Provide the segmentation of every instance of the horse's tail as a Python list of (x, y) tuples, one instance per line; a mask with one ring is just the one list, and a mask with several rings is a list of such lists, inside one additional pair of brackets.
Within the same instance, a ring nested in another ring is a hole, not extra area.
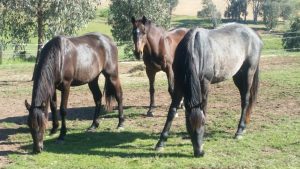
[(258, 64), (254, 75), (253, 78), (252, 85), (250, 89), (250, 93), (249, 106), (246, 112), (246, 124), (249, 124), (250, 120), (250, 115), (251, 117), (252, 110), (255, 104), (257, 99), (257, 95), (259, 86), (259, 64)]
[(105, 81), (104, 90), (106, 105), (105, 106), (106, 110), (110, 112), (111, 110), (112, 112), (113, 108), (112, 104), (114, 100), (116, 97), (116, 91), (114, 85), (113, 85), (111, 80), (109, 76), (107, 77), (105, 77)]
[(187, 111), (190, 111), (189, 118), (189, 120), (191, 124), (192, 129), (194, 130), (204, 124), (205, 118), (200, 106), (202, 101), (201, 88), (200, 77), (198, 73), (197, 72), (201, 73), (201, 63), (199, 63), (199, 67), (198, 68), (195, 64), (201, 60), (199, 60), (202, 56), (199, 55), (200, 39), (200, 33), (196, 30), (194, 29), (189, 31), (182, 41), (186, 43), (184, 46), (183, 50), (185, 58), (185, 64), (184, 62), (185, 67), (184, 74), (184, 100)]

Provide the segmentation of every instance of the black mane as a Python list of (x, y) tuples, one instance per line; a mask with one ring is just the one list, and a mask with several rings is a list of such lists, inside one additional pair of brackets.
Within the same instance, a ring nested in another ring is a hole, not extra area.
[(40, 58), (38, 62), (37, 66), (35, 70), (35, 75), (33, 80), (34, 82), (33, 86), (32, 101), (33, 106), (40, 106), (43, 102), (48, 103), (49, 97), (52, 97), (53, 93), (54, 93), (55, 87), (54, 83), (57, 60), (58, 55), (57, 55), (60, 50), (60, 46), (59, 37), (56, 37), (47, 43), (43, 48), (40, 54)]

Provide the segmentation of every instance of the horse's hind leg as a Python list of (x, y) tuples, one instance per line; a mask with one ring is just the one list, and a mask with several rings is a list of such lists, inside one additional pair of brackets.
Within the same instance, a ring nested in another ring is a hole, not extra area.
[(244, 64), (241, 69), (233, 78), (235, 84), (238, 88), (240, 93), (241, 99), (241, 115), (237, 131), (235, 135), (235, 138), (239, 139), (245, 131), (246, 126), (249, 121), (250, 117), (250, 113), (251, 113), (254, 102), (252, 98), (255, 97), (252, 93), (251, 90), (256, 90), (258, 89), (253, 89), (253, 80), (257, 80), (255, 76), (254, 77), (257, 67), (250, 67), (249, 65), (245, 64)]
[(57, 100), (56, 91), (55, 91), (53, 96), (50, 100), (50, 106), (52, 114), (52, 128), (50, 132), (50, 136), (51, 135), (56, 133), (59, 126), (57, 114)]
[(93, 95), (93, 97), (95, 104), (95, 109), (92, 125), (87, 129), (91, 131), (93, 130), (99, 126), (99, 117), (101, 109), (101, 105), (102, 95), (100, 88), (99, 89), (98, 79), (99, 75), (98, 77), (94, 79), (94, 80), (89, 83), (88, 84), (89, 88), (91, 91)]
[[(123, 94), (120, 81), (118, 74), (113, 74), (106, 77), (107, 82), (108, 80), (107, 85), (112, 85), (112, 86), (114, 90), (116, 100), (118, 104), (118, 113), (119, 122), (117, 128), (119, 129), (123, 129), (124, 127), (124, 123), (125, 119), (123, 113)], [(108, 90), (111, 87), (107, 87)]]
[(149, 117), (153, 117), (153, 112), (155, 108), (155, 103), (154, 94), (155, 92), (154, 85), (156, 72), (155, 71), (151, 69), (146, 67), (146, 73), (149, 80), (149, 84), (150, 88), (149, 87), (150, 97), (150, 103), (149, 110), (147, 112), (147, 116)]

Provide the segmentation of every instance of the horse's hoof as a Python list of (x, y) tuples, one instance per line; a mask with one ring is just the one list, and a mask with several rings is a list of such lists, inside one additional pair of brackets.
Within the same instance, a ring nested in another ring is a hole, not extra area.
[(160, 152), (164, 151), (164, 147), (160, 146), (156, 146), (155, 149), (156, 151)]
[(90, 132), (96, 132), (96, 127), (92, 126), (90, 127), (85, 131)]
[(120, 132), (125, 130), (126, 129), (122, 126), (118, 126), (120, 127), (117, 127), (117, 131), (119, 131)]
[(153, 112), (149, 111), (147, 113), (147, 117), (154, 117), (154, 116)]
[(51, 136), (57, 133), (57, 129), (51, 129), (50, 133), (48, 134)]
[(236, 134), (234, 138), (238, 140), (242, 139), (243, 137), (244, 136), (240, 134)]
[(238, 140), (243, 138), (243, 134), (247, 133), (246, 132), (245, 128), (244, 130), (241, 131), (243, 132), (240, 132), (236, 133), (234, 138)]
[(188, 140), (192, 138), (188, 135), (186, 135), (182, 136), (183, 141), (184, 140)]
[(203, 157), (205, 153), (204, 152), (204, 151), (200, 152), (196, 152), (194, 153), (194, 157)]
[(56, 144), (64, 144), (64, 139), (57, 139), (56, 142)]

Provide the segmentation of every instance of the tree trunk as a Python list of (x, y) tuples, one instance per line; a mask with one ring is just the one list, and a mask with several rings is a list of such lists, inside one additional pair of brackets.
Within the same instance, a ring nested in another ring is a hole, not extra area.
[(3, 55), (2, 50), (2, 46), (0, 42), (0, 66), (2, 63), (2, 53)]
[(32, 79), (33, 80), (36, 74), (36, 67), (40, 57), (40, 53), (43, 45), (44, 40), (44, 36), (43, 19), (43, 0), (39, 0), (38, 4), (37, 13), (37, 18), (38, 40), (37, 52), (35, 65), (34, 70), (34, 71)]

